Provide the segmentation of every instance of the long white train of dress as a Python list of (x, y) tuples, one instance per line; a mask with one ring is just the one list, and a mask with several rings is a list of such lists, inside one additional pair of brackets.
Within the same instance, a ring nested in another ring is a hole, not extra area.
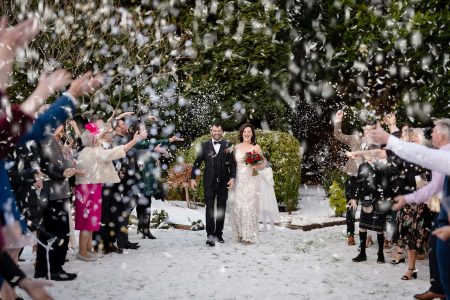
[(254, 243), (258, 241), (259, 219), (258, 221), (259, 211), (260, 183), (260, 175), (253, 176), (251, 166), (246, 165), (242, 162), (245, 154), (236, 149), (235, 153), (235, 157), (237, 164), (237, 173), (234, 187), (229, 191), (228, 200), (230, 216), (230, 222), (235, 236), (238, 241), (244, 241)]

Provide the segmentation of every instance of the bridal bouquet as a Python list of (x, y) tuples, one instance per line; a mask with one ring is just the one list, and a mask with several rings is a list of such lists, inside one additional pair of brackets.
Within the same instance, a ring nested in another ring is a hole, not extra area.
[[(259, 154), (253, 150), (254, 151), (248, 152), (246, 152), (244, 157), (243, 159), (243, 163), (247, 165), (254, 166), (255, 166), (264, 161), (263, 157)], [(258, 171), (257, 170), (252, 168), (252, 174), (253, 176), (257, 176), (258, 175)]]

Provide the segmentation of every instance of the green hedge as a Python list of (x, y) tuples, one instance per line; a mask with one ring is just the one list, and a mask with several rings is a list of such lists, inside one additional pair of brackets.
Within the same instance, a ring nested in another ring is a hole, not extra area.
[[(274, 174), (275, 187), (275, 191), (278, 202), (285, 204), (288, 211), (291, 212), (297, 208), (298, 200), (298, 190), (300, 185), (301, 175), (301, 164), (300, 143), (296, 138), (285, 132), (256, 130), (257, 142), (261, 147), (264, 152), (269, 152), (271, 157), (272, 166)], [(210, 135), (203, 135), (195, 140), (188, 149), (180, 149), (177, 154), (178, 158), (183, 157), (185, 163), (193, 163), (201, 144), (211, 138)], [(229, 141), (235, 145), (239, 143), (237, 131), (225, 132), (224, 139)], [(195, 197), (197, 201), (203, 201), (204, 198), (202, 182), (195, 193)]]

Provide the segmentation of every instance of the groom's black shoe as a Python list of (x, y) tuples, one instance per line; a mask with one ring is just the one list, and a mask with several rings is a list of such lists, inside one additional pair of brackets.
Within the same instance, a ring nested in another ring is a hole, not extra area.
[(215, 246), (214, 236), (208, 236), (206, 243), (208, 245), (212, 247), (213, 246)]
[(225, 242), (222, 236), (223, 235), (220, 235), (216, 236), (216, 241), (220, 243), (224, 243)]

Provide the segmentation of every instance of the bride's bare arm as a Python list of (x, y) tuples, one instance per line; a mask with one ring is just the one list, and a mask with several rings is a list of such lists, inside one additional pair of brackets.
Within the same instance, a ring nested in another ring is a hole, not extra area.
[(262, 160), (264, 161), (258, 164), (258, 165), (252, 167), (258, 170), (262, 170), (265, 169), (266, 165), (266, 161), (263, 154), (262, 150), (259, 145), (255, 145), (255, 151), (262, 156), (264, 160)]

